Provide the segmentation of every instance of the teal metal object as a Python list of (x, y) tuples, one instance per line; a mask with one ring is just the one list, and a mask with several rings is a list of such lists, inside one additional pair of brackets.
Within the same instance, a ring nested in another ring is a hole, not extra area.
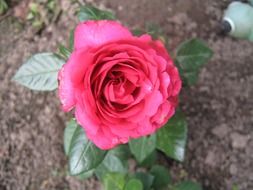
[(222, 26), (223, 27), (223, 31), (234, 37), (249, 40), (253, 42), (253, 0), (248, 0), (250, 4), (237, 1), (231, 3), (226, 10), (224, 14)]

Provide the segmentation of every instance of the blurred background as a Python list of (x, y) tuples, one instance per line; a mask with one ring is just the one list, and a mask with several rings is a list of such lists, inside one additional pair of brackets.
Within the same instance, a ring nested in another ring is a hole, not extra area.
[(169, 168), (175, 180), (184, 178), (196, 180), (204, 185), (204, 190), (230, 190), (237, 185), (240, 190), (253, 190), (253, 57), (253, 43), (220, 35), (220, 24), (224, 10), (230, 2), (229, 0), (126, 0), (90, 0), (84, 1), (72, 0), (0, 0), (0, 140), (0, 190), (101, 190), (100, 184), (94, 178), (84, 182), (67, 175), (67, 160), (63, 150), (63, 132), (68, 115), (62, 112), (57, 97), (57, 92), (44, 93), (34, 92), (16, 84), (11, 79), (16, 71), (28, 57), (37, 52), (56, 51), (59, 43), (66, 45), (70, 30), (78, 23), (75, 12), (80, 4), (90, 4), (113, 11), (119, 20), (131, 28), (143, 28), (146, 24), (153, 23), (159, 26), (168, 37), (169, 50), (173, 53), (178, 44), (191, 37), (203, 38), (214, 51), (214, 57), (200, 73), (200, 80), (196, 86), (186, 89), (182, 92), (181, 105), (187, 117), (189, 125), (189, 139), (185, 163), (179, 163), (170, 160), (164, 161)]

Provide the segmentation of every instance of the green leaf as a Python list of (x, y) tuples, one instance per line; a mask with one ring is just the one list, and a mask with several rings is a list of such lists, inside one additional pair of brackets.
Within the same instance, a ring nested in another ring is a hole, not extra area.
[(57, 7), (56, 2), (55, 0), (48, 0), (46, 5), (47, 7), (50, 11), (54, 11), (55, 8), (56, 10), (56, 5)]
[(201, 40), (197, 39), (191, 39), (181, 44), (178, 48), (176, 54), (176, 63), (179, 69), (181, 75), (186, 83), (190, 85), (196, 83), (199, 71), (209, 60), (212, 57), (213, 53), (211, 49)]
[(101, 179), (108, 173), (112, 173), (115, 172), (123, 174), (126, 174), (128, 169), (127, 165), (124, 161), (120, 159), (110, 151), (109, 152), (106, 156), (102, 163), (96, 168), (95, 173), (98, 178)]
[(31, 12), (29, 12), (26, 17), (27, 20), (31, 20), (34, 19), (34, 14)]
[(143, 186), (143, 190), (150, 190), (150, 189), (152, 185), (154, 180), (154, 176), (148, 173), (141, 172), (137, 172), (134, 176), (135, 178), (140, 180), (142, 182)]
[(71, 119), (66, 125), (65, 129), (64, 130), (64, 151), (67, 156), (69, 156), (70, 149), (71, 143), (73, 139), (73, 135), (74, 136), (76, 131), (80, 129), (78, 129), (79, 127), (77, 123), (76, 123), (75, 119)]
[(180, 77), (181, 75), (182, 77), (183, 82), (187, 85), (191, 85), (189, 86), (196, 84), (198, 80), (199, 71), (193, 71), (185, 72), (181, 69), (179, 68)]
[(185, 148), (187, 139), (187, 125), (186, 120), (183, 114), (178, 112), (175, 116), (168, 121), (168, 123), (157, 132), (157, 148), (162, 151), (168, 156), (174, 159), (179, 161), (183, 161), (184, 159)]
[(75, 176), (80, 180), (84, 180), (89, 178), (93, 176), (94, 170), (90, 170), (90, 171), (84, 173), (80, 173), (82, 174)]
[(125, 174), (128, 170), (128, 158), (130, 157), (130, 153), (129, 149), (127, 145), (119, 145), (119, 146), (115, 148), (110, 150), (107, 154), (105, 158), (101, 164), (96, 168), (95, 172), (96, 176), (100, 179), (102, 179), (105, 174), (109, 172), (116, 172)]
[(36, 54), (31, 57), (26, 63), (21, 66), (13, 78), (16, 82), (29, 88), (34, 90), (49, 91), (55, 90), (58, 86), (57, 75), (58, 77), (58, 72), (64, 64), (64, 60), (61, 59), (52, 53), (39, 53), (41, 54)]
[(125, 181), (125, 176), (124, 174), (116, 173), (108, 173), (104, 176), (103, 180), (104, 188), (106, 190), (122, 190), (124, 189)]
[(147, 33), (145, 32), (147, 31), (145, 31), (141, 29), (136, 28), (131, 31), (134, 36), (140, 36)]
[(154, 39), (162, 41), (165, 45), (166, 46), (168, 42), (168, 38), (167, 37), (164, 33), (161, 27), (159, 27), (159, 25), (152, 23), (147, 23), (145, 26), (145, 30), (137, 28), (133, 29), (132, 32), (134, 36), (140, 36), (144, 34), (149, 34)]
[(171, 177), (167, 169), (163, 166), (158, 165), (154, 165), (151, 169), (150, 172), (154, 177), (154, 181), (152, 186), (156, 189), (160, 189), (159, 190), (167, 186), (171, 181)]
[(151, 38), (162, 41), (166, 46), (167, 44), (168, 39), (167, 37), (164, 33), (162, 29), (158, 24), (152, 23), (147, 23), (146, 26), (146, 33), (147, 33), (153, 37)]
[(71, 51), (71, 50), (67, 48), (61, 44), (60, 44), (58, 48), (60, 56), (62, 57), (66, 60), (70, 57)]
[(143, 185), (141, 181), (137, 179), (130, 179), (126, 184), (124, 188), (124, 190), (143, 190)]
[(232, 188), (232, 190), (239, 190), (239, 187), (237, 185), (233, 185)]
[(128, 160), (129, 157), (130, 159), (131, 154), (129, 148), (127, 144), (122, 144), (124, 145), (120, 145), (115, 148), (114, 148), (110, 150), (110, 154), (112, 154), (116, 156), (121, 160)]
[(6, 0), (0, 0), (0, 15), (4, 13), (8, 8), (8, 6), (6, 2), (4, 1)]
[(210, 48), (202, 41), (198, 39), (192, 39), (188, 41), (187, 41), (180, 45), (178, 49), (177, 50), (177, 56), (176, 58), (179, 63), (180, 67), (184, 70), (194, 70), (198, 69), (206, 63), (211, 57), (213, 53), (212, 52)]
[(200, 184), (190, 181), (185, 181), (183, 182), (182, 182), (178, 184), (171, 189), (175, 190), (202, 190), (202, 188)]
[(115, 16), (110, 12), (108, 11), (98, 9), (92, 6), (85, 6), (81, 7), (79, 12), (78, 15), (79, 21), (94, 20), (115, 20)]
[(73, 175), (78, 175), (82, 173), (87, 172), (97, 167), (103, 160), (106, 154), (106, 151), (104, 151), (98, 148), (87, 138), (83, 129), (79, 126), (80, 127), (77, 127), (71, 140), (69, 152), (69, 162), (70, 174)]
[(139, 165), (142, 167), (149, 167), (153, 166), (157, 159), (157, 151), (155, 150)]
[(135, 157), (139, 163), (141, 163), (155, 150), (156, 144), (156, 135), (152, 135), (148, 137), (145, 137), (134, 139), (129, 142), (129, 146), (132, 153)]
[(29, 6), (30, 11), (35, 14), (38, 14), (39, 12), (39, 5), (36, 3), (30, 3)]

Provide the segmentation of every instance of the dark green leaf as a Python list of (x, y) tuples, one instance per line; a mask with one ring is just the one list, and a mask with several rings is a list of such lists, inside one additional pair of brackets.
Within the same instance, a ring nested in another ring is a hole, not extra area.
[(146, 31), (139, 29), (133, 29), (132, 32), (133, 35), (136, 36), (140, 36), (147, 33), (146, 32)]
[(98, 148), (89, 140), (87, 138), (84, 131), (81, 127), (78, 127), (75, 131), (75, 132), (72, 138), (70, 147), (69, 156), (69, 160), (70, 174), (73, 175), (78, 175), (82, 173), (87, 172), (97, 167), (103, 160), (106, 154), (106, 151), (104, 151)]
[(179, 67), (179, 72), (181, 77), (182, 76), (183, 83), (184, 83), (191, 86), (192, 85), (196, 84), (198, 80), (199, 71), (193, 71), (185, 72), (181, 69)]
[(92, 6), (82, 6), (78, 14), (78, 17), (80, 21), (93, 20), (115, 20), (115, 17), (111, 12), (103, 10), (98, 9)]
[(68, 156), (69, 155), (71, 143), (76, 130), (78, 130), (79, 126), (78, 125), (74, 119), (71, 119), (66, 125), (66, 127), (64, 131), (64, 148), (65, 154)]
[(200, 184), (190, 181), (186, 181), (182, 182), (173, 187), (173, 190), (202, 190), (202, 188)]
[(143, 186), (143, 190), (150, 190), (150, 189), (152, 185), (154, 180), (154, 176), (150, 174), (141, 172), (137, 172), (134, 176), (142, 182)]
[(167, 39), (168, 40), (166, 35), (164, 35), (164, 33), (162, 29), (159, 25), (153, 23), (149, 23), (147, 24), (146, 25), (146, 30), (148, 34), (152, 36), (153, 39), (160, 40), (165, 44), (167, 43)]
[(192, 39), (188, 41), (187, 41), (180, 45), (177, 51), (177, 56), (176, 58), (179, 63), (180, 67), (184, 70), (194, 70), (198, 69), (202, 66), (211, 58), (212, 54), (213, 54), (211, 50), (205, 43), (198, 39)]
[(181, 76), (182, 76), (186, 83), (190, 85), (194, 84), (197, 80), (198, 75), (199, 71), (203, 66), (203, 65), (207, 63), (212, 56), (213, 54), (212, 50), (202, 41), (198, 39), (192, 39), (190, 40), (185, 42), (181, 44), (177, 50), (176, 55), (176, 63), (179, 68)]
[(112, 154), (118, 157), (119, 159), (124, 160), (128, 160), (129, 157), (130, 159), (131, 154), (129, 148), (127, 144), (123, 144), (125, 145), (120, 145), (115, 148), (110, 150), (110, 154)]
[(126, 184), (124, 188), (124, 190), (143, 190), (143, 185), (141, 181), (137, 179), (130, 179)]
[(139, 165), (142, 167), (149, 167), (153, 166), (157, 159), (157, 151), (155, 150)]
[(64, 58), (66, 61), (68, 59), (71, 53), (71, 50), (67, 48), (61, 44), (60, 44), (58, 48), (60, 56)]
[(108, 173), (104, 176), (103, 180), (104, 188), (106, 190), (122, 190), (124, 189), (125, 181), (125, 176), (124, 174), (116, 173)]
[(139, 163), (141, 163), (155, 150), (156, 144), (156, 135), (151, 135), (153, 136), (138, 138), (139, 139), (134, 139), (129, 142), (129, 146), (132, 153), (135, 157)]
[(64, 60), (61, 59), (56, 56), (52, 53), (41, 53), (33, 55), (26, 63), (25, 63), (21, 66), (13, 78), (16, 82), (29, 88), (34, 90), (49, 91), (55, 90), (58, 86), (57, 78), (58, 74), (58, 72), (64, 64)]
[(186, 120), (182, 113), (177, 112), (175, 116), (168, 121), (168, 123), (157, 132), (157, 148), (165, 153), (166, 155), (179, 161), (183, 161), (184, 157), (185, 149), (187, 138), (187, 125)]
[(84, 173), (80, 173), (82, 174), (75, 176), (80, 180), (84, 180), (89, 178), (93, 176), (94, 170), (90, 170), (90, 171)]
[(108, 173), (110, 173), (115, 172), (124, 174), (127, 173), (128, 167), (127, 169), (127, 164), (122, 160), (120, 159), (109, 151), (109, 152), (106, 156), (102, 163), (96, 168), (95, 173), (98, 178), (101, 179)]
[(163, 166), (158, 165), (154, 165), (151, 169), (150, 172), (154, 177), (154, 181), (152, 186), (156, 189), (159, 189), (160, 190), (168, 185), (171, 181), (171, 177), (167, 169)]
[(6, 2), (4, 1), (6, 0), (0, 0), (0, 15), (2, 15), (8, 8), (8, 6)]

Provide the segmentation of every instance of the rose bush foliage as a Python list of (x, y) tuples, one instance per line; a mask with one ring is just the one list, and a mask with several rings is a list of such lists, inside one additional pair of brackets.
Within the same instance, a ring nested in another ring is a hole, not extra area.
[(99, 21), (86, 21), (81, 23), (76, 27), (74, 35), (74, 49), (67, 62), (59, 72), (59, 95), (62, 105), (64, 111), (68, 112), (74, 108), (77, 121), (84, 129), (88, 138), (101, 149), (110, 149), (119, 144), (126, 143), (132, 138), (136, 138), (154, 133), (158, 129), (164, 125), (174, 114), (178, 101), (178, 97), (181, 87), (181, 81), (179, 73), (162, 42), (153, 40), (150, 36), (146, 34), (139, 37), (133, 36), (129, 30), (116, 21), (101, 20)]

